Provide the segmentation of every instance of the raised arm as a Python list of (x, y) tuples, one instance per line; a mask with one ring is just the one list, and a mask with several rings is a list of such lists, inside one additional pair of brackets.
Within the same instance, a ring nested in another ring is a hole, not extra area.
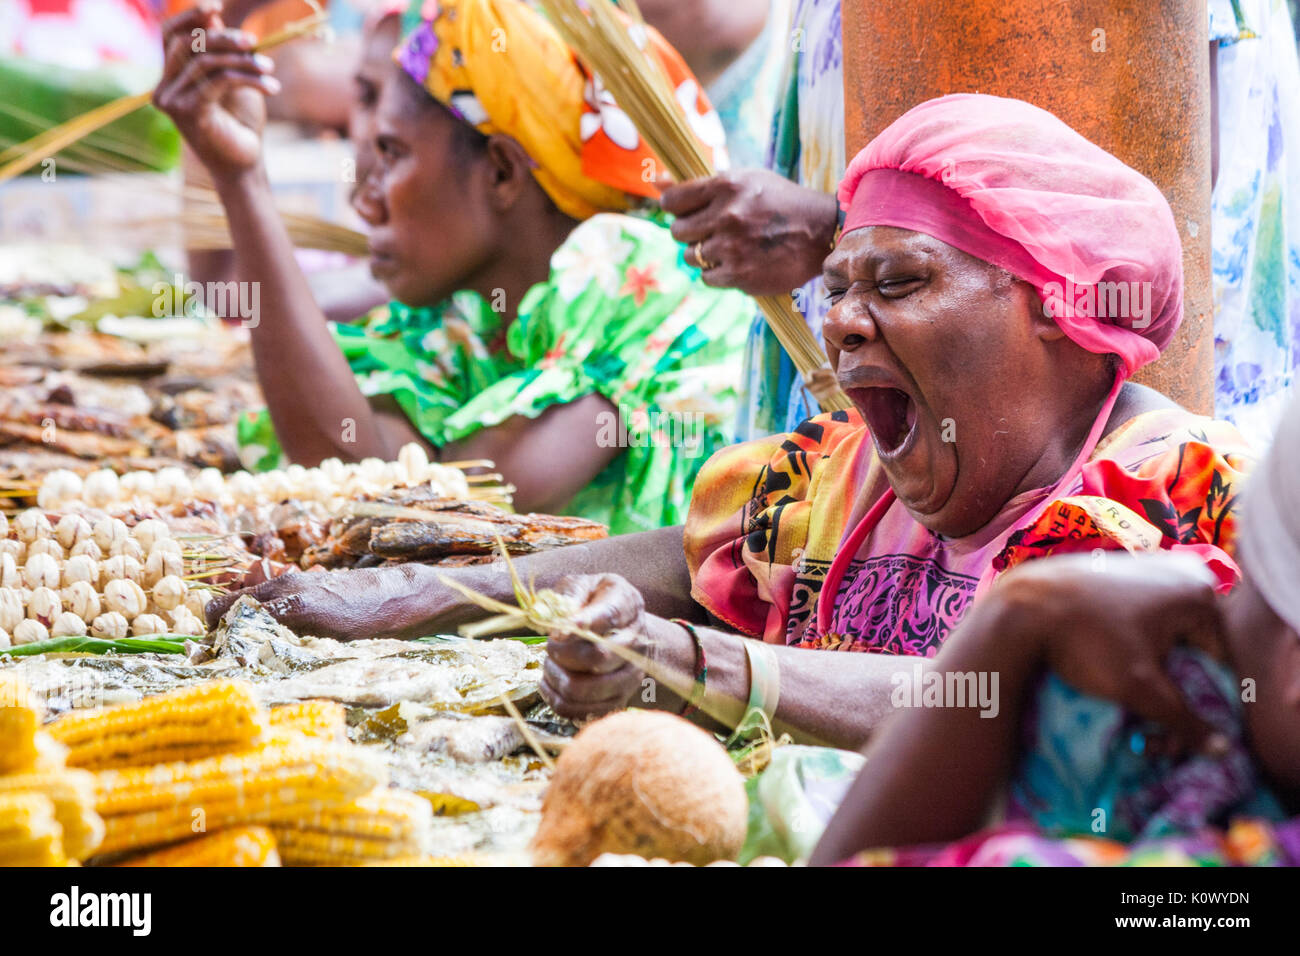
[(154, 98), (155, 105), (170, 116), (209, 173), (224, 206), (234, 242), (236, 279), (241, 283), (241, 300), (254, 306), (248, 319), (257, 374), (279, 437), (291, 460), (313, 465), (330, 456), (392, 458), (392, 428), (384, 429), (361, 393), (294, 258), (294, 248), (275, 209), (262, 158), (261, 132), (265, 114), (264, 97), (280, 90), (269, 58), (252, 52), (253, 38), (224, 26), (218, 2), (206, 1), (168, 21), (164, 28), (165, 70)]

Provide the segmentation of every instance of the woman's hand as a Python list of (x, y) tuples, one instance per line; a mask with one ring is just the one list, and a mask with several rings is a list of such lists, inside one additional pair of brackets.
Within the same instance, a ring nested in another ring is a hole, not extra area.
[(837, 203), (833, 197), (795, 184), (770, 171), (746, 169), (662, 188), (661, 207), (677, 217), (671, 228), (674, 238), (688, 246), (687, 260), (703, 269), (703, 280), (711, 286), (737, 288), (751, 295), (789, 295), (821, 272), (823, 260), (829, 254), (837, 225)]
[(297, 633), (343, 640), (378, 638), (402, 639), (423, 636), (425, 624), (433, 612), (434, 598), (426, 581), (419, 576), (427, 568), (414, 564), (391, 568), (347, 569), (324, 572), (292, 572), (217, 598), (208, 605), (206, 615), (209, 628), (215, 627), (232, 604), (242, 595), (252, 596), (279, 622)]
[(255, 40), (251, 35), (223, 26), (220, 3), (205, 0), (200, 5), (173, 18), (164, 25), (165, 70), (152, 98), (155, 106), (170, 116), (186, 141), (215, 179), (249, 170), (261, 160), (261, 133), (266, 111), (264, 96), (279, 93), (280, 83), (270, 74), (275, 65), (268, 57), (252, 52)]
[[(610, 649), (557, 628), (549, 633), (547, 646), (548, 656), (541, 684), (542, 695), (561, 716), (573, 719), (593, 718), (626, 707), (630, 699), (642, 686), (645, 672)], [(553, 590), (575, 599), (580, 608), (570, 622), (604, 637), (610, 642), (642, 655), (646, 655), (651, 645), (643, 597), (639, 591), (624, 578), (614, 574), (566, 576)]]
[(1180, 750), (1203, 742), (1211, 729), (1192, 712), (1180, 690), (1166, 673), (1164, 660), (1175, 644), (1187, 644), (1222, 657), (1225, 629), (1214, 590), (1214, 579), (1201, 562), (1189, 556), (1167, 553), (1135, 557), (1113, 551), (1089, 555), (1072, 555), (1027, 563), (1014, 570), (995, 589), (1005, 629), (998, 639), (1021, 638), (1032, 640), (1046, 666), (1079, 691), (1119, 703), (1127, 709), (1170, 730), (1169, 745)]

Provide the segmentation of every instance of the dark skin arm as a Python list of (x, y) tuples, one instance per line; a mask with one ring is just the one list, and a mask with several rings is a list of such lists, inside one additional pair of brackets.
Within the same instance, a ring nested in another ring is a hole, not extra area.
[(1256, 754), (1275, 787), (1293, 807), (1300, 803), (1300, 692), (1300, 637), (1271, 608), (1247, 577), (1230, 595), (1225, 604), (1230, 658), (1239, 679), (1253, 682), (1253, 699), (1246, 702), (1244, 708), (1252, 752)]
[[(408, 420), (392, 406), (376, 409), (362, 394), (294, 258), (292, 244), (275, 208), (261, 155), (260, 133), (264, 114), (263, 96), (278, 91), (270, 62), (251, 54), (252, 38), (223, 27), (215, 6), (208, 4), (174, 17), (165, 28), (166, 64), (154, 103), (171, 117), (208, 170), (224, 206), (234, 241), (236, 278), (258, 289), (259, 314), (249, 321), (256, 372), (278, 435), (291, 460), (311, 466), (333, 455), (350, 461), (372, 456), (391, 461), (404, 443), (423, 440)], [(621, 449), (599, 447), (599, 415), (614, 408), (602, 397), (592, 396), (549, 409), (535, 420), (513, 419), (440, 449), (445, 459), (491, 458), (517, 490), (516, 503), (520, 509), (559, 508), (609, 464)], [(190, 31), (198, 26), (207, 30), (207, 53), (193, 54)]]
[[(403, 639), (453, 631), (458, 625), (483, 618), (486, 614), (439, 580), (442, 575), (490, 597), (513, 604), (514, 596), (508, 572), (500, 564), (447, 568), (410, 564), (398, 567), (288, 574), (247, 590), (284, 624), (301, 633), (345, 639), (380, 637)], [(515, 558), (513, 562), (522, 579), (540, 589), (555, 586), (567, 575), (612, 572), (637, 579), (646, 605), (653, 613), (703, 622), (707, 615), (690, 597), (689, 573), (682, 546), (682, 526), (625, 535)], [(208, 606), (208, 619), (214, 626), (238, 594), (220, 596)]]
[(866, 749), (867, 764), (827, 828), (810, 863), (828, 865), (870, 848), (944, 842), (964, 837), (983, 825), (998, 793), (1014, 767), (1023, 709), (1043, 668), (1049, 668), (1082, 692), (1112, 700), (1168, 729), (1169, 736), (1156, 745), (1173, 753), (1212, 742), (1211, 730), (1193, 714), (1162, 666), (1172, 645), (1183, 640), (1213, 651), (1221, 646), (1223, 624), (1213, 592), (1193, 558), (1163, 555), (1140, 558), (1114, 557), (1097, 571), (1088, 555), (1038, 561), (1012, 572), (969, 614), (932, 663), (935, 671), (997, 674), (997, 715), (985, 718), (977, 707), (907, 708), (890, 717)]
[[(661, 669), (674, 675), (688, 693), (695, 666), (695, 645), (686, 627), (646, 612), (640, 594), (626, 579), (610, 573), (567, 577), (556, 590), (570, 595), (582, 606), (571, 622), (606, 637), (609, 641), (653, 660), (655, 671), (648, 672), (609, 649), (560, 629), (550, 632), (541, 692), (559, 715), (584, 720), (630, 706), (680, 713), (685, 702), (681, 693), (669, 689)], [(892, 675), (902, 668), (910, 670), (913, 660), (882, 654), (845, 654), (772, 646), (780, 671), (780, 696), (771, 727), (777, 735), (788, 733), (799, 743), (857, 749), (888, 714)], [(747, 708), (752, 678), (745, 643), (754, 639), (708, 627), (698, 628), (708, 667), (704, 705), (689, 719), (713, 731), (730, 731), (741, 721)]]

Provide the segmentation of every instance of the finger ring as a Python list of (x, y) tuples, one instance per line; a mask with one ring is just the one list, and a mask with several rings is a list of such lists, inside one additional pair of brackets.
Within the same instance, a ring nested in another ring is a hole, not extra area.
[(696, 242), (692, 248), (699, 267), (702, 270), (706, 271), (715, 268), (716, 264), (706, 259), (702, 251), (702, 240)]

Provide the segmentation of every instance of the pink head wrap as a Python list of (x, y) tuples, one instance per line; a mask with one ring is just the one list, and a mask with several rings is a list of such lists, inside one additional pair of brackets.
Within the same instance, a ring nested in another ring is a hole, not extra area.
[(1091, 352), (1118, 354), (1125, 377), (1156, 358), (1172, 338), (1182, 318), (1182, 252), (1176, 224), (1166, 199), (1150, 180), (1086, 139), (1049, 112), (1019, 100), (976, 94), (953, 94), (919, 104), (890, 125), (852, 160), (839, 187), (838, 198), (846, 214), (844, 233), (870, 225), (894, 226), (928, 234), (969, 254), (1002, 267), (1035, 287), (1045, 307), (1072, 341)]

